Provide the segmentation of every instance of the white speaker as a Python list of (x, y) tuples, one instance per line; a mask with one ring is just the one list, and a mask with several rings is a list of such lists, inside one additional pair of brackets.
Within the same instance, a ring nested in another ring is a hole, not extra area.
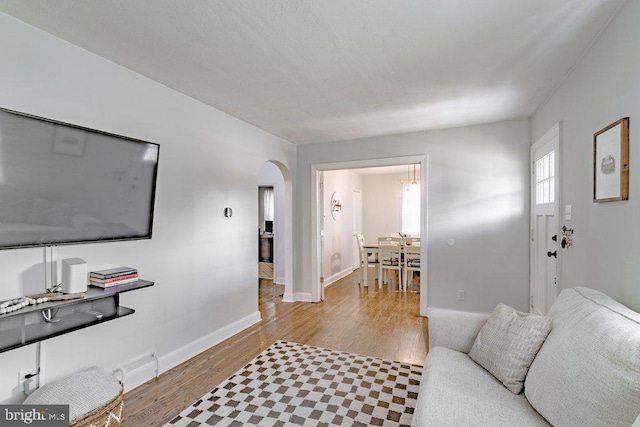
[(62, 292), (70, 294), (82, 292), (86, 292), (88, 279), (87, 274), (87, 264), (83, 259), (77, 258), (69, 258), (67, 259), (63, 259), (61, 267), (62, 271)]

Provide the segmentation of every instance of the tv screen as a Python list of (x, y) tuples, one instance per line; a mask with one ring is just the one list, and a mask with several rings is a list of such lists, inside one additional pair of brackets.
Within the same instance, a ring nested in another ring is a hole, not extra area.
[(0, 249), (151, 238), (159, 149), (158, 144), (143, 141), (37, 117), (0, 108)]

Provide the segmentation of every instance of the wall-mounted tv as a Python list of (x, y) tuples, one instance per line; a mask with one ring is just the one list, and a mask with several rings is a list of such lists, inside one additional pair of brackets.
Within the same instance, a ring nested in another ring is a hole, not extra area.
[(0, 249), (151, 238), (159, 152), (159, 145), (126, 137), (59, 122), (0, 108)]

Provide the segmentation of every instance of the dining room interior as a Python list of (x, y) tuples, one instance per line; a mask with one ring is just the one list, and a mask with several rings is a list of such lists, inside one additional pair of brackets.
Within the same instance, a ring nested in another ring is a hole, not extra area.
[[(410, 163), (397, 165), (355, 168), (323, 171), (322, 184), (322, 228), (323, 232), (321, 258), (323, 286), (328, 286), (351, 274), (359, 276), (354, 282), (363, 288), (382, 287), (390, 291), (419, 293), (421, 288), (420, 259), (421, 238), (426, 236), (420, 225), (423, 191), (421, 163)], [(400, 256), (389, 260), (389, 265), (381, 267), (378, 251), (379, 241), (388, 239), (400, 245)], [(404, 248), (413, 245), (413, 263), (405, 258)]]

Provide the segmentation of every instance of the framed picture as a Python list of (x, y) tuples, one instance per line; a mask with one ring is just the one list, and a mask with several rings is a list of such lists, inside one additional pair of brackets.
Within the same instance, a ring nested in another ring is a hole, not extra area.
[(83, 156), (85, 145), (86, 131), (79, 129), (62, 126), (56, 126), (53, 144), (53, 152), (61, 154), (77, 156)]
[(629, 118), (622, 118), (594, 134), (594, 160), (593, 169), (594, 177), (593, 198), (594, 202), (606, 202), (624, 200), (628, 200), (629, 172)]

